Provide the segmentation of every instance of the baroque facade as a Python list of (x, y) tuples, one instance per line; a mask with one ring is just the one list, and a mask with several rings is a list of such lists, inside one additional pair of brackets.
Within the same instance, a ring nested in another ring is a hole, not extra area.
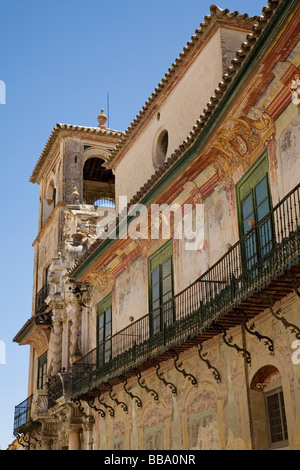
[(32, 315), (13, 339), (21, 345), (30, 345), (28, 398), (15, 408), (14, 433), (25, 449), (60, 450), (186, 450), (300, 448), (300, 231), (300, 42), (300, 5), (298, 0), (282, 1), (270, 0), (260, 16), (251, 17), (212, 6), (211, 10), (126, 131), (120, 132), (106, 128), (106, 116), (102, 110), (96, 128), (56, 124), (31, 176), (31, 182), (40, 184), (39, 229), (34, 245), (35, 250)]

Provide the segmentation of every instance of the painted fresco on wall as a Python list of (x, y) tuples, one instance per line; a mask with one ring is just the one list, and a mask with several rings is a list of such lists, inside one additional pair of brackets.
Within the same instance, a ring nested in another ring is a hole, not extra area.
[(144, 439), (145, 446), (145, 450), (163, 450), (163, 428), (164, 427), (160, 426), (159, 427), (149, 428), (145, 430)]
[(207, 410), (207, 411), (189, 416), (189, 423), (190, 443), (191, 449), (198, 450), (220, 450), (220, 443), (218, 425), (215, 419), (215, 415), (214, 410)]
[[(136, 320), (147, 313), (148, 306), (146, 301), (147, 297), (147, 281), (145, 278), (144, 259), (139, 258), (131, 265), (128, 271), (125, 271), (118, 277), (116, 282), (117, 286), (116, 290), (117, 294), (116, 303), (118, 319), (118, 328), (119, 330), (128, 325), (129, 317), (131, 316)], [(120, 312), (122, 312), (122, 316), (121, 318)]]
[(297, 166), (297, 159), (299, 158), (300, 138), (300, 127), (299, 122), (292, 122), (282, 131), (280, 138), (281, 168), (282, 175), (285, 175), (283, 185), (284, 183), (286, 193), (294, 187), (299, 183), (299, 169)]
[(124, 450), (124, 438), (122, 437), (120, 438), (115, 440), (113, 444), (113, 450)]

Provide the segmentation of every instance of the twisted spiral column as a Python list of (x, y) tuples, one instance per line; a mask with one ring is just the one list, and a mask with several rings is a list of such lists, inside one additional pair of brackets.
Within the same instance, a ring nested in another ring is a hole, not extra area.
[(51, 364), (51, 375), (53, 376), (57, 374), (57, 373), (61, 371), (62, 357), (62, 330), (63, 328), (61, 318), (55, 319), (55, 315), (53, 318), (53, 328), (51, 346), (51, 353), (52, 357)]
[(70, 355), (71, 363), (75, 362), (79, 358), (81, 357), (81, 312), (82, 308), (79, 302), (73, 302), (73, 310), (71, 316), (70, 339)]

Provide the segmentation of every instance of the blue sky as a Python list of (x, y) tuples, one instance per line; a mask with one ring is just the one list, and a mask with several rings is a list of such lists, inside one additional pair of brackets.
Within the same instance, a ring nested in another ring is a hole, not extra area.
[[(56, 122), (87, 126), (98, 126), (97, 117), (102, 107), (107, 113), (107, 93), (110, 101), (110, 128), (125, 130), (131, 123), (171, 65), (210, 10), (211, 1), (203, 0), (88, 0), (84, 2), (80, 0), (1, 0), (0, 11), (0, 79), (6, 83), (6, 105), (0, 104), (1, 218), (1, 258), (0, 283), (1, 303), (0, 341), (4, 342), (6, 347), (5, 364), (0, 364), (0, 446), (3, 451), (13, 439), (13, 427), (14, 407), (27, 398), (27, 380), (29, 353), (29, 346), (19, 346), (11, 340), (31, 315), (33, 262), (33, 252), (32, 243), (37, 235), (38, 205), (38, 186), (29, 183), (29, 177)], [(259, 16), (267, 1), (255, 0), (251, 2), (221, 0), (216, 3), (221, 8)]]

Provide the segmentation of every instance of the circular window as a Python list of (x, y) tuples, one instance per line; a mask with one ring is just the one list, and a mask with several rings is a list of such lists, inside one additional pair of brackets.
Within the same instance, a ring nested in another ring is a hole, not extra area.
[(163, 130), (159, 135), (156, 144), (154, 148), (153, 161), (156, 168), (160, 167), (164, 162), (167, 154), (169, 139), (167, 130)]

